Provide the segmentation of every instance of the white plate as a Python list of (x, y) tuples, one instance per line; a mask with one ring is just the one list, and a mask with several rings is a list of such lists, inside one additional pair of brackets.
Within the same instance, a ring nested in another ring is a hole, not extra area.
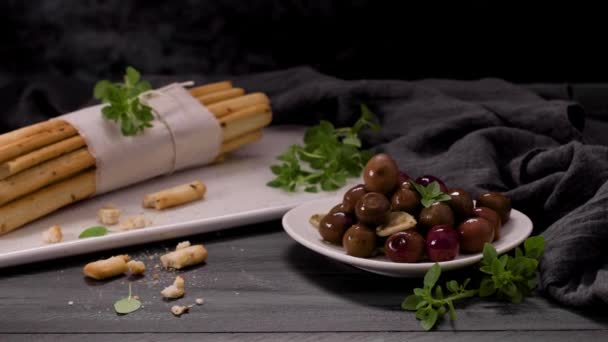
[[(8, 266), (131, 245), (174, 238), (279, 218), (288, 210), (307, 201), (335, 195), (338, 193), (289, 193), (266, 186), (267, 182), (273, 178), (268, 166), (277, 162), (276, 157), (292, 144), (301, 142), (304, 131), (303, 127), (271, 127), (264, 131), (264, 139), (235, 152), (224, 163), (181, 172), (165, 177), (161, 177), (73, 205), (0, 237), (0, 267)], [(141, 213), (152, 222), (151, 226), (138, 230), (117, 233), (101, 237), (77, 239), (82, 229), (99, 224), (96, 218), (96, 211), (106, 203), (113, 203), (123, 210), (123, 218)], [(207, 193), (204, 200), (162, 211), (142, 208), (141, 204), (144, 194), (197, 179), (201, 180), (207, 184)], [(40, 233), (55, 224), (61, 225), (64, 235), (64, 242), (45, 246)], [(355, 184), (360, 180), (354, 179), (348, 184)]]
[[(421, 277), (434, 263), (430, 262), (412, 263), (396, 263), (389, 260), (384, 256), (380, 256), (373, 258), (360, 258), (347, 255), (343, 248), (323, 241), (318, 232), (308, 221), (313, 214), (324, 213), (341, 201), (341, 197), (335, 197), (308, 202), (288, 211), (283, 217), (282, 223), (285, 230), (292, 238), (309, 249), (331, 258), (370, 272), (396, 277)], [(516, 210), (512, 210), (509, 222), (501, 227), (501, 238), (493, 243), (498, 253), (504, 253), (518, 246), (531, 234), (533, 225), (530, 219), (524, 214)], [(468, 266), (476, 263), (482, 259), (481, 253), (475, 254), (462, 254), (453, 260), (439, 263), (444, 271), (452, 270)]]

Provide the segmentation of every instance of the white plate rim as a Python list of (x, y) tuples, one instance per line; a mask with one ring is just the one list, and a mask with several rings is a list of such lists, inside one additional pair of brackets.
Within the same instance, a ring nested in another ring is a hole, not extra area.
[[(308, 217), (313, 214), (321, 212), (312, 208), (330, 208), (341, 200), (334, 198), (327, 198), (304, 203), (290, 210), (283, 216), (282, 223), (284, 229), (289, 236), (297, 242), (311, 250), (330, 258), (372, 272), (390, 275), (421, 275), (436, 263), (432, 262), (410, 263), (400, 263), (370, 258), (362, 258), (346, 255), (343, 251), (339, 252), (323, 243), (315, 243), (300, 234), (297, 228), (292, 225), (291, 221), (302, 212), (309, 213)], [(510, 218), (523, 221), (520, 234), (518, 234), (516, 239), (502, 242), (496, 249), (498, 254), (503, 254), (519, 246), (532, 232), (533, 228), (533, 224), (529, 217), (516, 209), (512, 209)], [(457, 269), (472, 265), (478, 262), (482, 259), (482, 253), (477, 253), (449, 261), (439, 262), (440, 267), (445, 271)], [(313, 229), (307, 219), (303, 223), (309, 229)]]

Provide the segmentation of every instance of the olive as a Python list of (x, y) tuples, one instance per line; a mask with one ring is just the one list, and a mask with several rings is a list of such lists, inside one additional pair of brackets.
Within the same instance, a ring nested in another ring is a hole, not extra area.
[(457, 257), (459, 253), (459, 238), (458, 234), (451, 226), (443, 225), (440, 225), (431, 227), (426, 235), (426, 253), (429, 259), (434, 262), (449, 261)]
[(462, 189), (449, 189), (449, 196), (452, 198), (446, 202), (452, 209), (457, 219), (461, 221), (474, 216), (473, 212), (474, 204), (471, 197), (469, 193)]
[(500, 236), (501, 220), (499, 215), (493, 210), (489, 208), (485, 207), (476, 207), (474, 211), (475, 216), (483, 218), (490, 222), (494, 229), (494, 237), (493, 241), (499, 240)]
[(430, 207), (426, 207), (421, 210), (418, 221), (419, 223), (428, 227), (432, 227), (438, 225), (443, 225), (454, 226), (454, 216), (452, 210), (448, 205), (442, 202), (434, 202)]
[(496, 192), (489, 192), (480, 195), (477, 199), (476, 206), (483, 207), (487, 207), (496, 211), (499, 215), (501, 219), (502, 224), (508, 222), (511, 210), (511, 200), (507, 197), (500, 193)]
[(366, 192), (364, 184), (359, 184), (348, 190), (344, 195), (342, 204), (344, 209), (349, 213), (353, 213), (355, 211), (355, 207), (358, 201)]
[(422, 257), (425, 247), (425, 242), (423, 237), (416, 230), (411, 230), (409, 231), (399, 232), (390, 236), (386, 241), (384, 247), (385, 253), (390, 260), (394, 262), (409, 263), (413, 263), (419, 261)]
[(462, 251), (470, 253), (478, 253), (483, 251), (484, 244), (492, 242), (494, 238), (494, 229), (491, 223), (487, 220), (480, 217), (471, 218), (460, 224), (457, 230), (459, 235), (460, 247)]
[(399, 171), (398, 176), (398, 183), (400, 184), (408, 180), (412, 178), (407, 174), (407, 173), (403, 171)]
[(344, 213), (345, 214), (349, 214), (347, 210), (345, 208), (343, 204), (344, 203), (340, 203), (336, 205), (328, 212), (328, 215), (331, 214), (338, 212)]
[(447, 193), (448, 192), (448, 188), (447, 187), (443, 181), (437, 177), (430, 175), (419, 176), (415, 181), (416, 183), (424, 186), (428, 186), (430, 184), (434, 182), (437, 182), (440, 188), (441, 192)]
[(363, 172), (363, 177), (366, 190), (370, 192), (376, 192), (384, 194), (388, 194), (396, 187), (398, 182), (399, 170), (395, 161), (389, 156), (386, 154), (382, 153), (374, 156), (368, 161)]
[(415, 187), (412, 184), (413, 181), (410, 179), (400, 182), (399, 188), (400, 187), (402, 189), (406, 189), (414, 191), (416, 191)]
[(414, 191), (405, 188), (401, 188), (392, 195), (391, 201), (391, 211), (404, 211), (409, 213), (415, 215), (419, 212), (420, 208), (420, 197), (418, 193)]
[(356, 257), (370, 257), (373, 253), (376, 247), (376, 235), (374, 231), (361, 224), (355, 224), (347, 230), (343, 237), (342, 244), (345, 249), (347, 254)]
[(387, 221), (390, 210), (390, 203), (384, 195), (374, 192), (369, 192), (358, 200), (355, 210), (356, 218), (364, 224), (374, 227), (382, 224)]
[(350, 228), (352, 224), (352, 219), (346, 214), (342, 212), (336, 212), (327, 215), (320, 221), (319, 230), (320, 234), (324, 240), (332, 243), (339, 244), (342, 240), (344, 234), (346, 230)]

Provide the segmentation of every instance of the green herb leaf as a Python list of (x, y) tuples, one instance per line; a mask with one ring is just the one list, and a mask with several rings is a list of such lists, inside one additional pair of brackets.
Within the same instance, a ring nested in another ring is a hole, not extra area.
[(524, 243), (524, 246), (526, 257), (534, 259), (539, 260), (542, 255), (544, 251), (544, 237), (540, 236), (529, 237)]
[(438, 263), (435, 263), (426, 273), (424, 277), (424, 281), (423, 283), (425, 288), (431, 288), (435, 285), (441, 274), (441, 268)]
[(125, 298), (119, 300), (114, 303), (114, 307), (115, 311), (119, 314), (128, 314), (137, 310), (141, 307), (141, 303), (139, 300), (135, 299), (131, 296), (131, 283), (129, 283), (129, 297)]
[(316, 192), (320, 189), (324, 191), (334, 191), (346, 185), (348, 177), (358, 177), (366, 163), (371, 157), (371, 151), (360, 150), (361, 142), (358, 134), (362, 129), (376, 127), (375, 119), (367, 107), (362, 107), (361, 118), (351, 127), (335, 128), (330, 122), (323, 120), (318, 125), (308, 128), (304, 136), (304, 145), (293, 145), (277, 158), (283, 163), (276, 165), (271, 165), (271, 171), (276, 177), (266, 185), (279, 188), (285, 191), (292, 192), (303, 189), (308, 192)]
[(81, 238), (86, 238), (102, 236), (109, 234), (110, 232), (106, 227), (102, 226), (93, 226), (82, 231), (78, 237)]
[(433, 203), (437, 202), (448, 201), (452, 198), (447, 194), (441, 192), (440, 186), (438, 182), (434, 181), (426, 186), (421, 185), (414, 182), (411, 183), (419, 194), (421, 195), (421, 204), (425, 207), (430, 207)]
[(419, 297), (413, 294), (405, 298), (403, 302), (402, 303), (401, 308), (404, 310), (412, 311), (416, 310), (417, 304), (421, 301)]
[(94, 97), (108, 106), (102, 107), (102, 114), (105, 119), (113, 121), (118, 124), (123, 135), (128, 136), (136, 135), (145, 129), (152, 126), (151, 122), (155, 119), (151, 108), (145, 105), (140, 102), (138, 96), (151, 88), (149, 83), (141, 80), (141, 76), (139, 72), (132, 67), (128, 66), (124, 78), (124, 83), (115, 83), (105, 80), (100, 81), (95, 85), (93, 93)]
[(438, 318), (438, 312), (434, 310), (431, 310), (427, 316), (422, 320), (421, 325), (423, 329), (427, 331), (433, 328), (433, 327), (436, 323)]

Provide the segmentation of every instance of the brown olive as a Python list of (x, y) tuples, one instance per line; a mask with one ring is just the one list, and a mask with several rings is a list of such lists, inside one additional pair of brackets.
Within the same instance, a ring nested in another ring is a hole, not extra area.
[(435, 202), (429, 207), (423, 208), (420, 213), (418, 222), (423, 225), (427, 227), (432, 227), (438, 225), (447, 225), (453, 227), (454, 223), (454, 216), (451, 208), (446, 204), (442, 202)]
[(462, 189), (449, 189), (449, 196), (452, 198), (446, 202), (451, 208), (453, 210), (454, 214), (459, 221), (461, 221), (474, 216), (473, 212), (474, 204), (471, 197), (469, 193)]
[(355, 210), (356, 218), (361, 222), (372, 227), (380, 225), (387, 221), (390, 210), (390, 204), (386, 197), (380, 193), (370, 192), (358, 200)]
[(460, 247), (462, 251), (470, 253), (478, 253), (483, 251), (484, 244), (492, 242), (494, 237), (494, 229), (489, 221), (480, 217), (475, 218), (471, 218), (460, 224), (457, 230), (458, 232), (460, 243)]
[(416, 191), (415, 187), (412, 184), (413, 181), (411, 179), (407, 179), (407, 180), (402, 181), (399, 186), (402, 189), (408, 189), (414, 191)]
[(489, 192), (480, 195), (477, 199), (476, 206), (483, 207), (487, 207), (496, 211), (499, 215), (503, 224), (508, 222), (511, 210), (511, 200), (507, 197), (500, 193), (496, 192)]
[(499, 240), (500, 236), (501, 220), (499, 215), (493, 210), (489, 208), (485, 207), (476, 207), (474, 211), (475, 216), (479, 217), (484, 218), (490, 222), (494, 229), (494, 237), (493, 241)]
[(332, 208), (328, 213), (328, 214), (332, 214), (338, 212), (345, 213), (343, 214), (348, 214), (348, 213), (345, 208), (344, 209), (343, 203), (339, 203), (333, 207)]
[(344, 195), (342, 204), (344, 209), (349, 213), (354, 213), (356, 205), (358, 201), (366, 192), (364, 184), (359, 184), (348, 190)]
[(405, 188), (401, 188), (392, 195), (391, 201), (391, 211), (404, 211), (411, 214), (417, 215), (420, 209), (420, 197), (418, 193), (414, 191)]
[(376, 192), (384, 194), (388, 194), (396, 187), (398, 182), (399, 170), (395, 161), (389, 156), (386, 154), (382, 153), (374, 156), (368, 161), (363, 173), (363, 177), (366, 190), (370, 192)]
[(319, 232), (323, 239), (327, 241), (332, 243), (339, 244), (342, 240), (344, 234), (346, 230), (350, 228), (352, 224), (352, 220), (349, 216), (344, 213), (340, 212), (336, 212), (331, 214), (326, 215), (320, 222), (319, 228)]
[(347, 254), (356, 257), (370, 257), (373, 253), (376, 247), (376, 235), (374, 231), (361, 224), (356, 224), (347, 230), (343, 237), (342, 244), (345, 249)]

